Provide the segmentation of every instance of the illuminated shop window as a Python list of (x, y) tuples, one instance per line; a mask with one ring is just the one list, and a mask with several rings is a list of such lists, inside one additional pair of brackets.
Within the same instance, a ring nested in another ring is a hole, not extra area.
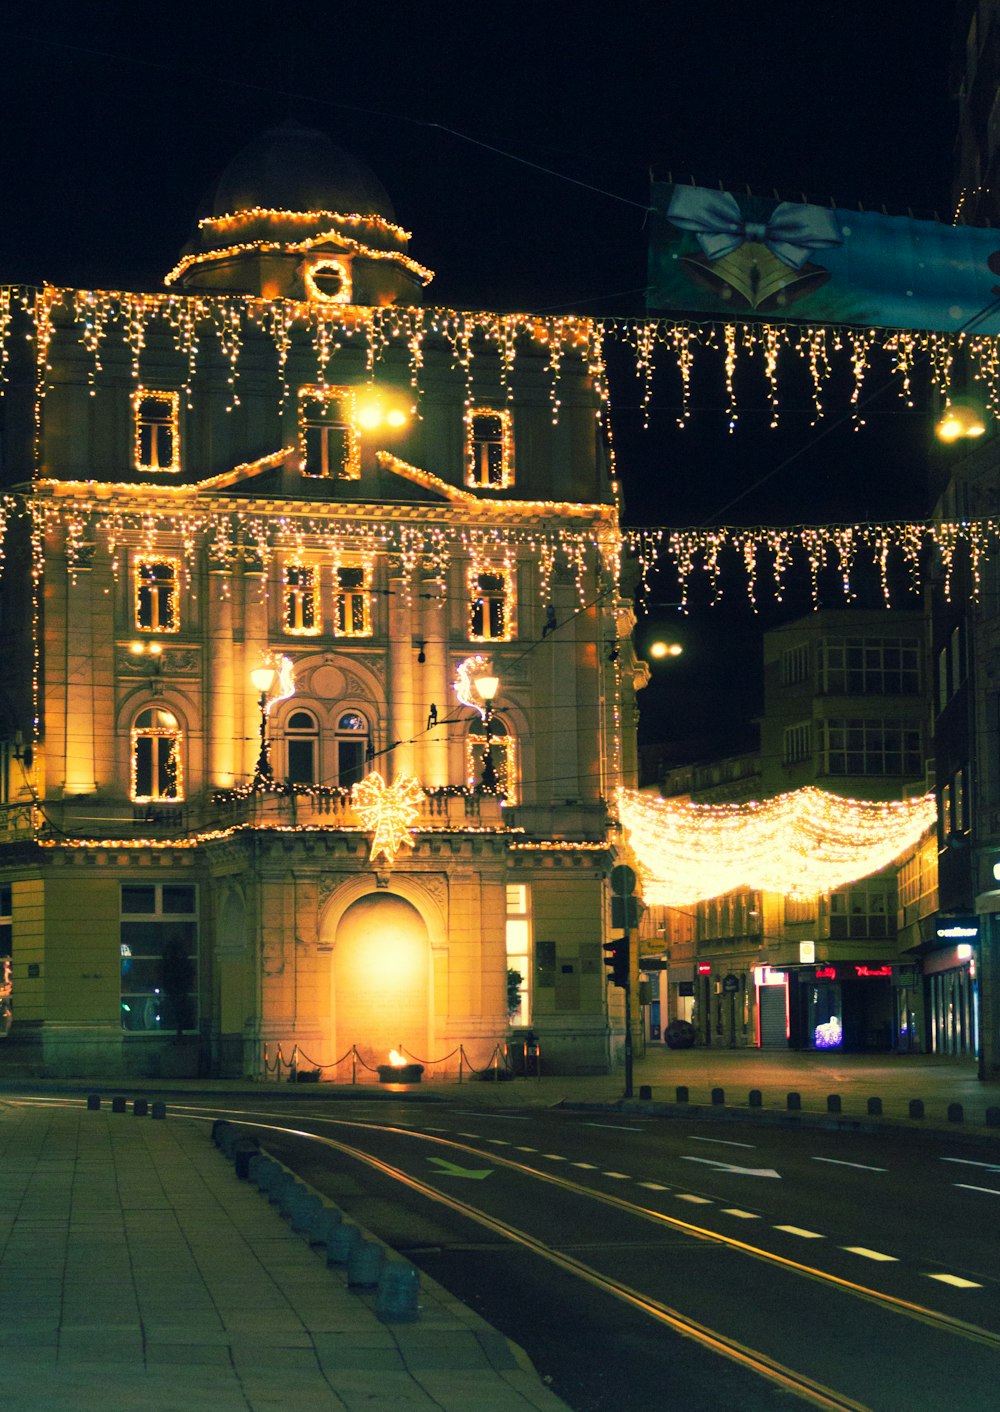
[(514, 481), (511, 415), (509, 410), (474, 409), (468, 414), (467, 483), (472, 486), (495, 489), (509, 487)]
[(335, 632), (341, 636), (367, 636), (371, 634), (370, 587), (364, 566), (340, 566), (335, 571)]
[(179, 392), (157, 392), (140, 388), (133, 397), (134, 420), (134, 460), (136, 469), (145, 472), (164, 472), (175, 473), (180, 470), (179, 417)]
[(360, 441), (354, 421), (354, 394), (351, 389), (308, 386), (299, 390), (299, 441), (302, 472), (310, 476), (340, 479), (358, 479), (360, 475)]
[(531, 936), (528, 886), (521, 884), (508, 884), (506, 888), (506, 935), (508, 1023), (513, 1027), (525, 1027), (531, 1023), (531, 997), (530, 974)]
[(335, 752), (336, 774), (334, 783), (344, 788), (350, 788), (365, 776), (372, 752), (371, 734), (368, 720), (361, 712), (351, 710), (341, 714), (337, 722), (335, 738)]
[(317, 783), (317, 763), (319, 735), (317, 722), (311, 711), (295, 710), (288, 718), (285, 728), (286, 752), (286, 779), (293, 784), (313, 785)]
[[(496, 792), (510, 803), (515, 802), (517, 780), (515, 768), (516, 757), (515, 742), (502, 719), (494, 715), (490, 723), (490, 745), (494, 769), (498, 783)], [(485, 725), (481, 720), (475, 720), (466, 739), (466, 767), (467, 783), (470, 788), (477, 788), (481, 783), (485, 761), (487, 743)]]
[(198, 1028), (198, 942), (197, 889), (193, 884), (122, 884), (121, 889), (120, 935), (121, 1021), (124, 1031), (178, 1033), (193, 1031)]
[(287, 564), (284, 570), (284, 624), (287, 631), (298, 634), (309, 635), (319, 633), (320, 627), (317, 601), (316, 572), (315, 567), (299, 564)]
[(180, 627), (178, 602), (179, 560), (159, 557), (155, 559), (140, 558), (135, 562), (134, 579), (135, 594), (134, 598), (135, 624), (137, 630), (151, 632), (178, 632)]
[(153, 707), (140, 712), (131, 733), (132, 744), (130, 797), (137, 802), (144, 802), (182, 799), (181, 751), (182, 732), (177, 718), (167, 708)]
[(507, 640), (512, 634), (512, 611), (509, 575), (504, 571), (476, 572), (471, 575), (470, 636), (472, 640), (484, 641)]

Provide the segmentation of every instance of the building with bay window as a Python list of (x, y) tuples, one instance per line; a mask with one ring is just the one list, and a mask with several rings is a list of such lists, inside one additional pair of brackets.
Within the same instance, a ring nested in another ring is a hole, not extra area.
[(159, 292), (7, 287), (0, 290), (3, 564), (1, 636), (7, 671), (0, 705), (4, 768), (0, 848), (6, 1057), (60, 1074), (261, 1074), (279, 1051), (341, 1080), (397, 1048), (443, 1072), (485, 1065), (518, 1032), (533, 1028), (550, 1071), (599, 1072), (614, 1063), (620, 1028), (601, 959), (610, 926), (609, 872), (622, 847), (611, 804), (617, 786), (635, 784), (634, 703), (645, 669), (631, 654), (632, 609), (622, 586), (618, 496), (602, 427), (606, 396), (599, 329), (586, 319), (452, 310), (423, 303), (431, 272), (417, 262), (378, 178), (319, 134), (289, 123), (254, 142), (227, 167), (189, 245)]

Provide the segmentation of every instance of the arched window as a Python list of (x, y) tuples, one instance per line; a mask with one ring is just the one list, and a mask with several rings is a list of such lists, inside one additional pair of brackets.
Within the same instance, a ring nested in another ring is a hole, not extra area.
[(357, 711), (351, 710), (342, 713), (337, 719), (335, 745), (335, 784), (349, 788), (364, 777), (372, 749), (369, 723), (364, 715)]
[(288, 717), (285, 728), (286, 750), (286, 778), (290, 783), (309, 785), (317, 783), (318, 726), (315, 718), (311, 712), (304, 710), (296, 710)]
[(152, 707), (141, 711), (136, 718), (132, 731), (131, 778), (131, 798), (138, 802), (161, 800), (181, 800), (183, 795), (180, 746), (183, 735), (178, 720), (172, 712), (162, 707)]
[[(501, 717), (493, 716), (490, 725), (490, 746), (494, 770), (497, 780), (497, 793), (504, 796), (508, 802), (514, 802), (516, 790), (515, 742)], [(487, 739), (484, 721), (477, 720), (472, 723), (466, 743), (466, 770), (468, 787), (475, 789), (481, 785), (486, 758)]]

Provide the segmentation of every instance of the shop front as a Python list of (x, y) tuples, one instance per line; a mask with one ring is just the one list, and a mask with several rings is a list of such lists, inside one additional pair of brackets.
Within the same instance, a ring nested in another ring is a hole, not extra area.
[(902, 968), (881, 961), (861, 962), (836, 961), (798, 969), (791, 978), (791, 1036), (793, 1048), (861, 1052), (879, 1052), (911, 1047), (916, 1018), (911, 1002), (911, 967)]
[(935, 927), (935, 948), (924, 955), (923, 966), (928, 1022), (929, 1047), (932, 1053), (957, 1056), (975, 1056), (979, 1053), (980, 1023), (977, 953), (979, 938), (979, 917), (939, 917)]

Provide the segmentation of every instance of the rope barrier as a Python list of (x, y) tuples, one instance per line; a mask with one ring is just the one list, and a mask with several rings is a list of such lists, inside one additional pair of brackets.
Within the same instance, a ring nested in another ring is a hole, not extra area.
[[(281, 1044), (277, 1045), (272, 1060), (269, 1044), (265, 1042), (263, 1053), (263, 1070), (265, 1078), (271, 1075), (280, 1083), (283, 1070), (288, 1070), (288, 1082), (297, 1082), (301, 1070), (317, 1077), (326, 1072), (335, 1070), (347, 1062), (351, 1063), (351, 1085), (358, 1084), (358, 1067), (370, 1074), (379, 1074), (385, 1065), (368, 1063), (355, 1043), (341, 1057), (326, 1063), (316, 1061), (302, 1051), (297, 1044), (293, 1046), (290, 1058), (286, 1061)], [(435, 1059), (420, 1058), (402, 1044), (398, 1046), (398, 1052), (410, 1062), (420, 1065), (425, 1070), (446, 1064), (458, 1055), (458, 1083), (464, 1082), (466, 1075), (483, 1076), (491, 1073), (497, 1077), (502, 1070), (505, 1076), (514, 1077), (518, 1074), (513, 1064), (510, 1046), (506, 1043), (496, 1042), (485, 1064), (480, 1067), (474, 1064), (461, 1043), (443, 1056)], [(540, 1077), (540, 1062), (537, 1044), (531, 1052), (535, 1062), (534, 1075)], [(523, 1073), (529, 1073), (527, 1062), (529, 1048), (526, 1043)]]

